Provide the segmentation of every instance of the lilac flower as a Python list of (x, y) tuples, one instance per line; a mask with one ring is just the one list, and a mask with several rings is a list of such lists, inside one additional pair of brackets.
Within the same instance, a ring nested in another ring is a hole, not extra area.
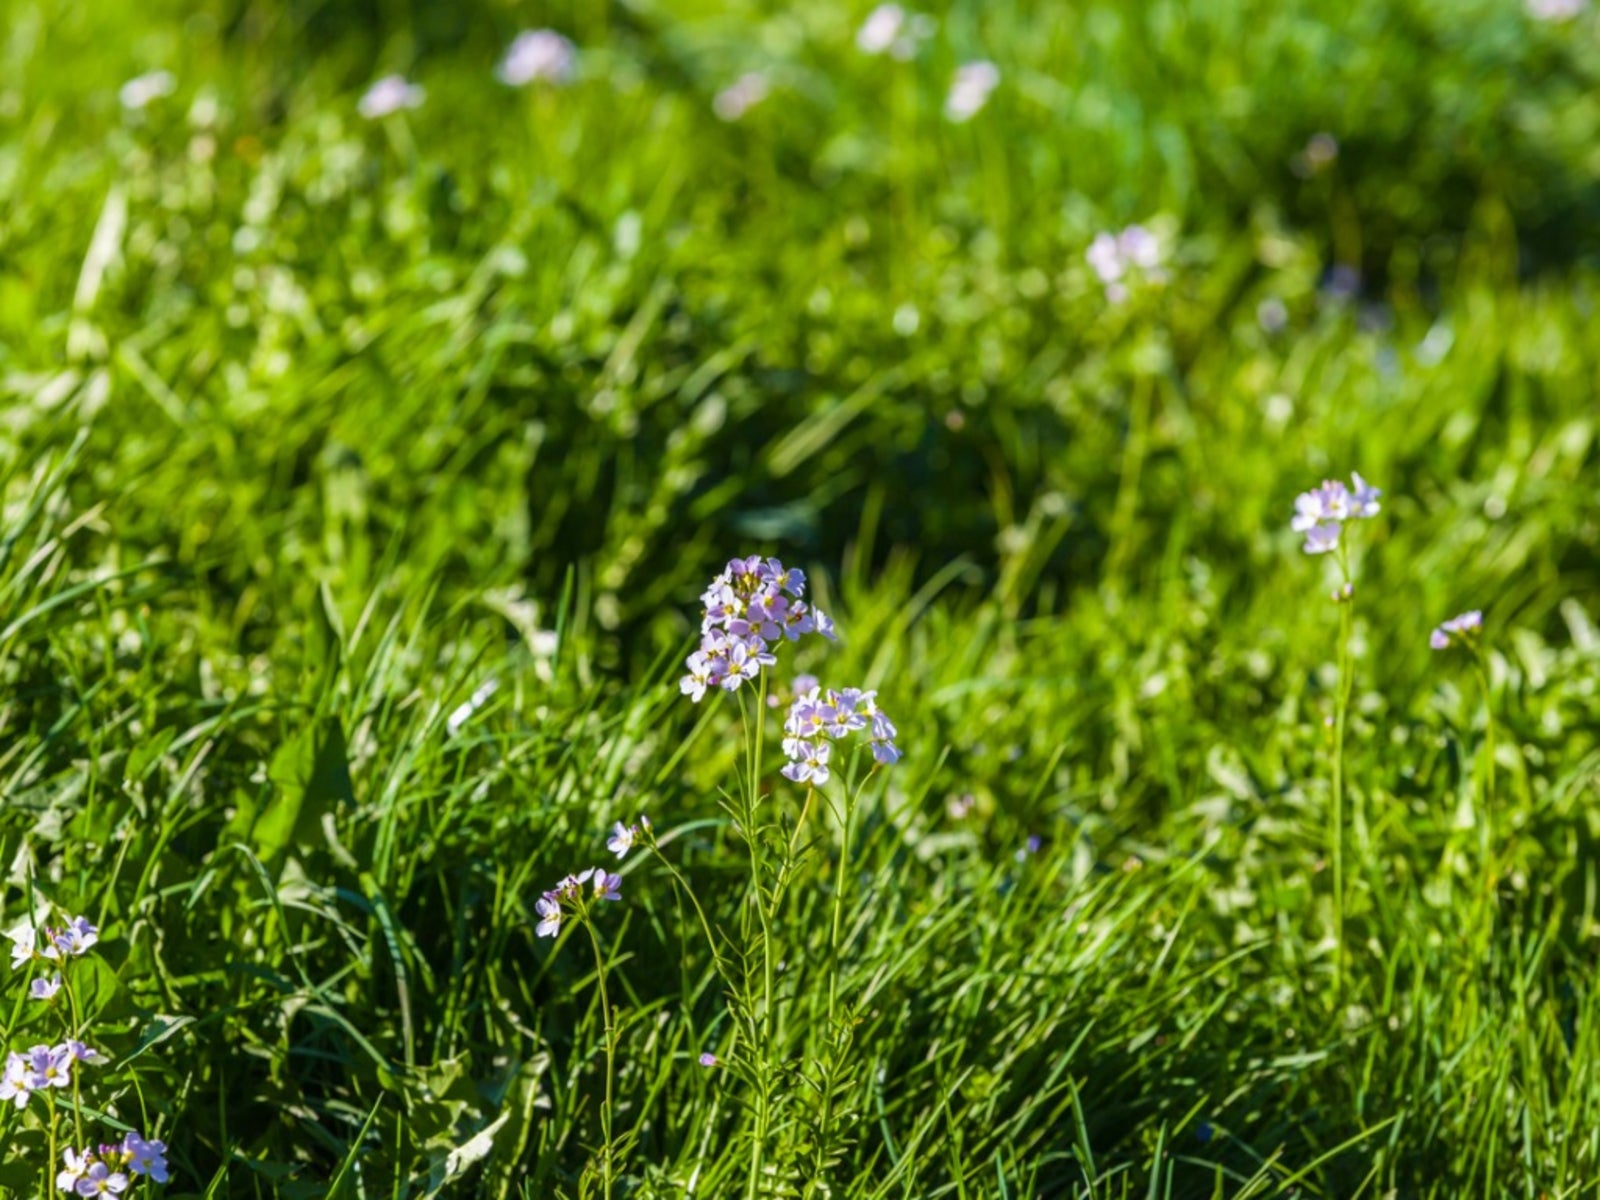
[(1015, 854), (1016, 861), (1021, 862), (1033, 855), (1037, 854), (1042, 847), (1042, 838), (1038, 835), (1030, 835), (1026, 840), (1023, 846), (1018, 848)]
[(621, 879), (620, 875), (613, 873), (608, 873), (602, 868), (593, 868), (593, 895), (596, 900), (616, 901), (621, 899), (620, 891)]
[(25, 1107), (35, 1086), (28, 1062), (21, 1053), (11, 1052), (7, 1057), (3, 1073), (0, 1077), (0, 1101), (11, 1100), (17, 1108)]
[(1430, 647), (1435, 650), (1442, 650), (1457, 642), (1468, 646), (1474, 641), (1482, 626), (1482, 610), (1470, 610), (1444, 622), (1433, 630), (1430, 636)]
[(415, 109), (421, 105), (425, 97), (425, 90), (421, 85), (413, 84), (400, 75), (392, 74), (377, 80), (361, 98), (357, 105), (360, 115), (369, 120), (376, 120), (406, 109)]
[(62, 930), (47, 930), (51, 943), (62, 956), (78, 957), (85, 953), (98, 942), (98, 929), (82, 916), (72, 918)]
[(1536, 19), (1544, 21), (1562, 21), (1571, 19), (1581, 14), (1586, 5), (1586, 0), (1526, 0), (1526, 7), (1529, 14)]
[(33, 979), (30, 984), (30, 996), (35, 999), (48, 1001), (58, 993), (61, 987), (61, 977), (58, 972), (48, 977), (40, 976)]
[(749, 72), (741, 76), (715, 96), (713, 103), (713, 109), (717, 117), (726, 122), (738, 121), (752, 108), (767, 98), (770, 88), (766, 75), (759, 72)]
[(719, 1059), (712, 1053), (708, 1051), (700, 1054), (698, 1061), (700, 1066), (707, 1068), (715, 1067), (719, 1065)]
[(887, 3), (880, 5), (871, 12), (857, 33), (856, 42), (858, 49), (866, 54), (876, 56), (887, 52), (903, 62), (915, 56), (918, 43), (933, 35), (937, 22), (927, 14), (909, 13), (898, 4)]
[(808, 783), (819, 787), (830, 779), (828, 764), (831, 753), (831, 745), (825, 741), (801, 741), (794, 748), (790, 762), (781, 769), (782, 775), (797, 783)]
[(1357, 471), (1352, 476), (1353, 490), (1340, 481), (1329, 480), (1295, 498), (1291, 530), (1307, 535), (1303, 548), (1307, 554), (1328, 553), (1337, 548), (1342, 522), (1372, 517), (1380, 511), (1378, 500), (1381, 490), (1367, 483)]
[(63, 1192), (75, 1192), (78, 1182), (85, 1177), (92, 1161), (92, 1156), (89, 1150), (77, 1151), (70, 1148), (63, 1151), (64, 1168), (56, 1175), (56, 1189)]
[(71, 1067), (74, 1060), (70, 1050), (64, 1045), (50, 1046), (39, 1044), (30, 1048), (26, 1055), (31, 1087), (37, 1091), (53, 1087), (63, 1089), (71, 1086)]
[(155, 100), (172, 94), (176, 90), (177, 82), (171, 71), (157, 70), (136, 77), (124, 83), (119, 91), (119, 100), (123, 107), (130, 111), (141, 110)]
[(759, 676), (761, 668), (776, 664), (773, 644), (782, 638), (795, 641), (811, 631), (834, 637), (832, 622), (800, 600), (806, 586), (803, 572), (787, 568), (776, 558), (751, 557), (732, 559), (701, 595), (703, 610), (700, 647), (686, 660), (687, 673), (680, 681), (680, 691), (697, 703), (712, 689), (732, 691)]
[(105, 1195), (119, 1195), (127, 1189), (129, 1182), (127, 1175), (119, 1171), (113, 1171), (107, 1163), (98, 1161), (91, 1164), (75, 1185), (78, 1196), (91, 1197)]
[(985, 59), (961, 65), (956, 72), (945, 102), (944, 111), (947, 119), (955, 123), (964, 123), (977, 114), (986, 104), (990, 95), (1000, 82), (1000, 72), (995, 64)]
[(564, 914), (560, 903), (553, 893), (545, 893), (535, 904), (536, 912), (541, 919), (536, 927), (536, 937), (554, 937), (558, 935)]
[(521, 32), (513, 41), (496, 72), (499, 79), (509, 86), (520, 87), (536, 81), (563, 83), (571, 78), (575, 71), (576, 52), (572, 42), (563, 36), (548, 29)]
[(1309, 554), (1319, 554), (1331, 552), (1337, 547), (1342, 526), (1337, 522), (1323, 522), (1314, 526), (1306, 532), (1306, 539), (1302, 549)]
[(1108, 300), (1116, 304), (1127, 298), (1128, 288), (1125, 281), (1135, 272), (1150, 282), (1160, 282), (1166, 278), (1161, 268), (1162, 253), (1159, 241), (1146, 227), (1135, 223), (1116, 233), (1102, 232), (1096, 235), (1085, 254), (1085, 258), (1105, 289)]
[(638, 835), (637, 827), (624, 825), (621, 821), (616, 821), (613, 827), (612, 836), (607, 840), (606, 847), (620, 859), (624, 857), (633, 846)]
[(137, 1133), (130, 1131), (123, 1140), (120, 1149), (127, 1162), (128, 1169), (132, 1174), (148, 1176), (155, 1183), (168, 1183), (168, 1170), (165, 1158), (166, 1146), (161, 1140), (148, 1140)]
[(64, 1049), (72, 1060), (93, 1065), (97, 1065), (106, 1061), (106, 1056), (99, 1051), (78, 1040), (68, 1039), (57, 1049)]
[(871, 748), (875, 762), (891, 765), (901, 757), (894, 740), (898, 730), (877, 705), (875, 692), (852, 688), (835, 691), (813, 687), (808, 692), (797, 694), (785, 719), (783, 749), (790, 761), (780, 772), (793, 782), (822, 786), (832, 777), (828, 766), (831, 755), (830, 742), (870, 728)]

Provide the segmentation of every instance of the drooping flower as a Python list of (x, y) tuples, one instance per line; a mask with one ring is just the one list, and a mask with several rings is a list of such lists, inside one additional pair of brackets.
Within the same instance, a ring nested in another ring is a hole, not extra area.
[(423, 86), (410, 82), (401, 75), (391, 74), (376, 81), (361, 98), (358, 104), (359, 114), (369, 120), (376, 120), (406, 109), (415, 109), (423, 103), (426, 94)]
[(128, 1170), (134, 1174), (148, 1176), (154, 1183), (168, 1183), (168, 1170), (165, 1158), (166, 1146), (161, 1140), (146, 1139), (137, 1133), (130, 1131), (125, 1137), (121, 1146), (122, 1154), (126, 1157)]
[(56, 973), (50, 976), (37, 976), (30, 982), (29, 995), (34, 999), (47, 1001), (53, 998), (60, 990), (62, 983), (60, 974)]
[(1435, 650), (1443, 650), (1456, 643), (1470, 645), (1475, 639), (1482, 627), (1482, 610), (1470, 610), (1444, 622), (1433, 630), (1430, 636), (1430, 647)]
[(521, 87), (536, 81), (563, 83), (571, 78), (575, 69), (576, 51), (570, 39), (548, 29), (521, 32), (513, 41), (496, 72), (499, 79), (509, 86)]
[(749, 72), (742, 75), (716, 95), (713, 101), (713, 109), (717, 117), (726, 122), (737, 122), (751, 109), (766, 99), (771, 89), (767, 77), (759, 72)]
[(976, 115), (986, 104), (991, 94), (999, 84), (1001, 77), (998, 67), (990, 61), (980, 60), (962, 65), (957, 69), (945, 101), (944, 111), (947, 119), (955, 123), (964, 123)]

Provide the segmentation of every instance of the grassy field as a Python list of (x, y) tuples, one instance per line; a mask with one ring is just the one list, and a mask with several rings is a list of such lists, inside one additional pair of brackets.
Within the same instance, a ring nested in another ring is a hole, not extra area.
[[(885, 53), (857, 44), (870, 4), (633, 3), (0, 0), (0, 900), (18, 949), (0, 1008), (22, 1102), (0, 1104), (0, 1194), (47, 1195), (77, 1150), (137, 1134), (164, 1142), (169, 1181), (134, 1171), (132, 1196), (1028, 1198), (1600, 1196), (1600, 9), (1560, 19), (1512, 0), (943, 2)], [(783, 644), (758, 681), (693, 702), (679, 687), (711, 578), (741, 555), (783, 558), (839, 631)], [(780, 726), (798, 674), (876, 691), (904, 758), (875, 769), (861, 732), (840, 743), (821, 789), (784, 778)], [(1345, 525), (1339, 555), (1306, 555), (1290, 525), (1298, 493), (1356, 471), (1383, 491), (1379, 513)], [(512, 39), (545, 26), (572, 40), (571, 70), (513, 87)], [(614, 903), (569, 890), (558, 937), (540, 936), (558, 879), (596, 865), (621, 875)], [(1159, 256), (1113, 280), (1094, 239), (1138, 222)], [(51, 1087), (24, 1060), (62, 1038), (101, 1050)], [(393, 71), (426, 89), (389, 116), (362, 115), (367, 87)], [(999, 81), (970, 115), (948, 93), (959, 66), (986, 60)], [(1431, 650), (1434, 627), (1475, 608), (1482, 632)], [(55, 953), (48, 933), (81, 914), (99, 933)], [(644, 815), (636, 846), (619, 860), (606, 840)]]

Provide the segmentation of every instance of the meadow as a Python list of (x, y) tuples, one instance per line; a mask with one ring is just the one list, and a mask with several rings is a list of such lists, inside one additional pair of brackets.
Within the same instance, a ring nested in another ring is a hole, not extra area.
[[(1572, 0), (994, 0), (874, 13), (870, 4), (660, 0), (150, 0), (0, 0), (0, 922), (16, 948), (1, 984), (0, 1195), (580, 1198), (1600, 1197), (1600, 8)], [(1382, 493), (1301, 499), (1328, 479)]]

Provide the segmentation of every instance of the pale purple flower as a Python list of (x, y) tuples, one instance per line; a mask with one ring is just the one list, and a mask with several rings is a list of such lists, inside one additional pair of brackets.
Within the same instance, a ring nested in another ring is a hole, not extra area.
[(1042, 847), (1042, 838), (1038, 835), (1030, 835), (1026, 840), (1023, 846), (1018, 848), (1015, 854), (1016, 861), (1020, 862), (1033, 855), (1037, 854)]
[(519, 87), (537, 81), (563, 83), (571, 78), (575, 71), (576, 52), (572, 42), (565, 37), (548, 29), (521, 32), (513, 41), (496, 72), (499, 79), (507, 85)]
[(1430, 647), (1435, 650), (1442, 650), (1457, 642), (1469, 645), (1482, 628), (1482, 610), (1470, 610), (1448, 620), (1434, 629), (1430, 635)]
[(679, 680), (680, 691), (697, 703), (712, 689), (731, 691), (759, 676), (761, 668), (777, 663), (773, 645), (781, 638), (797, 640), (806, 633), (821, 631), (833, 638), (833, 624), (823, 615), (820, 626), (816, 616), (801, 599), (806, 579), (800, 570), (786, 568), (778, 559), (754, 556), (732, 559), (701, 595), (703, 610), (700, 647), (686, 660), (687, 673)]
[(414, 109), (420, 106), (425, 98), (425, 89), (420, 85), (412, 83), (399, 74), (391, 74), (376, 81), (361, 98), (357, 105), (359, 114), (369, 120), (376, 120), (406, 109)]
[(106, 1061), (106, 1056), (99, 1051), (78, 1040), (68, 1039), (60, 1048), (65, 1050), (72, 1060), (93, 1065), (98, 1065)]
[(71, 1067), (74, 1060), (72, 1053), (66, 1045), (50, 1046), (39, 1044), (30, 1048), (26, 1054), (31, 1087), (39, 1091), (52, 1087), (63, 1089), (71, 1086)]
[(836, 628), (832, 620), (820, 609), (813, 607), (811, 611), (811, 615), (814, 628), (817, 633), (831, 641), (838, 641)]
[(1125, 262), (1147, 271), (1155, 269), (1161, 263), (1161, 252), (1157, 238), (1141, 225), (1136, 224), (1126, 227), (1117, 237), (1118, 248)]
[(119, 100), (124, 108), (131, 111), (141, 110), (155, 100), (168, 96), (176, 90), (177, 82), (172, 73), (165, 70), (158, 70), (135, 77), (123, 84), (119, 91)]
[(830, 777), (828, 765), (832, 747), (827, 741), (799, 742), (792, 760), (781, 769), (781, 773), (795, 783), (808, 783), (814, 786), (820, 786), (826, 783)]
[(945, 102), (944, 111), (947, 118), (956, 123), (964, 123), (977, 114), (986, 104), (1001, 78), (999, 68), (990, 61), (980, 60), (962, 65), (957, 69)]
[(79, 1151), (68, 1148), (63, 1151), (63, 1169), (56, 1175), (56, 1186), (58, 1191), (75, 1193), (77, 1184), (86, 1174), (92, 1161), (91, 1153), (87, 1150)]
[(621, 879), (620, 875), (613, 873), (608, 873), (602, 868), (593, 868), (593, 895), (596, 900), (616, 901), (621, 899), (620, 891)]
[(893, 742), (874, 738), (870, 743), (871, 751), (876, 762), (883, 765), (892, 765), (900, 760), (902, 753)]
[(146, 1139), (137, 1133), (130, 1131), (125, 1137), (120, 1147), (122, 1154), (126, 1157), (128, 1170), (133, 1174), (147, 1176), (155, 1183), (168, 1183), (168, 1170), (165, 1158), (166, 1146), (161, 1140)]
[(0, 1077), (0, 1101), (11, 1100), (17, 1108), (25, 1107), (35, 1087), (28, 1060), (20, 1053), (10, 1052), (7, 1057), (3, 1073)]
[(715, 1067), (719, 1065), (719, 1059), (712, 1053), (708, 1051), (700, 1054), (698, 1061), (700, 1066), (707, 1068)]
[(1581, 14), (1586, 6), (1586, 0), (1526, 0), (1526, 7), (1529, 14), (1536, 19), (1544, 21), (1562, 21), (1571, 19)]
[(1126, 269), (1115, 235), (1101, 231), (1092, 241), (1085, 255), (1087, 261), (1103, 284), (1112, 284), (1121, 279)]
[(23, 967), (37, 955), (37, 932), (31, 925), (19, 927), (8, 932), (7, 937), (12, 941), (11, 962), (13, 969)]
[(1381, 490), (1368, 484), (1358, 472), (1352, 472), (1352, 487), (1349, 498), (1350, 516), (1354, 518), (1368, 518), (1376, 515), (1381, 510), (1377, 498), (1382, 495)]
[(119, 1195), (127, 1189), (129, 1182), (127, 1175), (119, 1171), (114, 1171), (105, 1162), (93, 1162), (76, 1184), (77, 1194), (82, 1197), (91, 1197), (105, 1195)]
[(616, 821), (613, 826), (612, 835), (606, 842), (607, 848), (616, 855), (619, 859), (623, 858), (634, 845), (638, 832), (637, 828), (626, 825), (620, 821)]
[(764, 73), (750, 72), (741, 76), (715, 96), (713, 103), (713, 110), (719, 119), (728, 122), (738, 121), (752, 108), (767, 98), (771, 88)]
[(1147, 281), (1158, 282), (1166, 278), (1161, 269), (1162, 253), (1159, 241), (1146, 227), (1135, 223), (1116, 233), (1102, 232), (1096, 235), (1085, 254), (1086, 260), (1104, 287), (1107, 299), (1113, 303), (1119, 303), (1128, 296), (1127, 280), (1136, 272)]
[(880, 55), (886, 52), (903, 62), (915, 56), (919, 42), (932, 36), (937, 24), (933, 17), (920, 13), (909, 13), (898, 4), (889, 3), (880, 5), (871, 12), (857, 33), (856, 42), (858, 49), (868, 55)]
[(65, 927), (59, 930), (47, 930), (51, 942), (61, 955), (73, 957), (81, 956), (98, 942), (98, 929), (82, 916), (72, 918)]
[(36, 977), (31, 981), (29, 991), (30, 995), (33, 999), (47, 1001), (53, 998), (60, 990), (62, 983), (60, 974), (56, 973), (48, 977), (42, 976)]
[(535, 910), (540, 919), (535, 931), (537, 937), (555, 937), (559, 933), (564, 913), (559, 900), (551, 893), (545, 893), (535, 904)]
[(1327, 554), (1337, 548), (1342, 527), (1336, 520), (1317, 524), (1305, 531), (1304, 552), (1310, 554)]

